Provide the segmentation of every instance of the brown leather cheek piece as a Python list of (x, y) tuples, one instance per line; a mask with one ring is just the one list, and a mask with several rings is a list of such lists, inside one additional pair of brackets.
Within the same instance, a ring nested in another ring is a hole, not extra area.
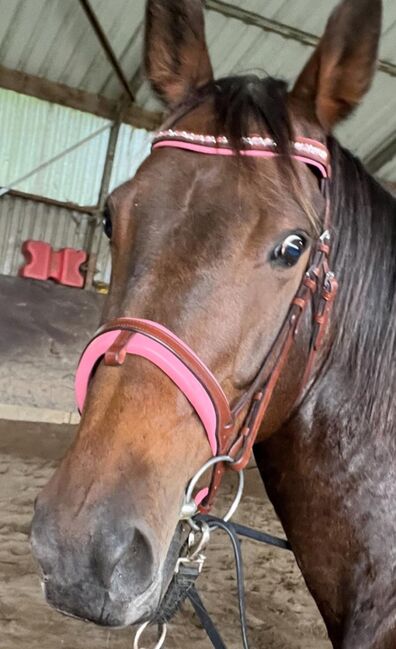
[[(330, 244), (323, 245), (321, 238), (313, 250), (311, 261), (296, 295), (293, 300), (287, 317), (269, 353), (263, 363), (252, 385), (232, 408), (234, 423), (248, 403), (248, 409), (242, 425), (239, 429), (228, 430), (228, 445), (219, 448), (219, 453), (231, 456), (234, 460), (233, 464), (220, 464), (215, 467), (208, 495), (201, 507), (201, 511), (209, 511), (219, 487), (226, 467), (237, 472), (243, 470), (249, 462), (254, 444), (267, 411), (275, 388), (285, 366), (303, 316), (309, 304), (312, 304), (313, 323), (305, 371), (299, 390), (301, 394), (311, 375), (315, 360), (325, 336), (333, 304), (338, 288), (338, 283), (333, 273), (329, 271), (328, 258), (330, 251)], [(268, 376), (268, 360), (277, 352), (276, 360)], [(226, 434), (221, 438), (226, 438)]]

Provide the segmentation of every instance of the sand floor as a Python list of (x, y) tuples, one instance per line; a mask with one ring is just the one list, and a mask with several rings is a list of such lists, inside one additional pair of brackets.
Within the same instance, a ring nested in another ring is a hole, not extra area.
[[(30, 553), (28, 538), (34, 498), (49, 477), (69, 442), (72, 431), (70, 427), (0, 421), (0, 649), (132, 649), (133, 637), (131, 630), (110, 631), (63, 617), (49, 608), (43, 601), (39, 582)], [(292, 557), (291, 553), (269, 548), (249, 542), (243, 542), (245, 563), (248, 621), (252, 649), (330, 649), (323, 624)], [(208, 553), (208, 562), (198, 584), (200, 592), (209, 610), (217, 622), (229, 649), (241, 649), (239, 632), (235, 582), (231, 548), (220, 533), (213, 540)], [(254, 470), (249, 472), (248, 488), (238, 517), (240, 521), (280, 535), (281, 530)], [(177, 649), (209, 649), (210, 645), (188, 605), (185, 605), (170, 627), (166, 647)], [(229, 501), (231, 490), (229, 485), (223, 498), (223, 504)], [(146, 649), (154, 645), (144, 642)]]

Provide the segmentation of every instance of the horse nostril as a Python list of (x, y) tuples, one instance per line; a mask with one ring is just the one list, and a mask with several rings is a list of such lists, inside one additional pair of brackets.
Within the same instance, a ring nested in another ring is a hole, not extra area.
[(151, 582), (155, 572), (153, 564), (154, 562), (153, 552), (151, 544), (147, 537), (139, 530), (135, 528), (131, 542), (127, 545), (119, 558), (113, 566), (110, 582), (110, 587), (113, 592), (117, 592), (120, 596), (127, 595), (130, 591), (132, 586), (135, 597), (146, 591)]

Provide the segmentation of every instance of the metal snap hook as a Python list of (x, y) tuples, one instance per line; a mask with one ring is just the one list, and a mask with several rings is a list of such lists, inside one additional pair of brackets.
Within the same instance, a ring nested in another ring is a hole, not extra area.
[(207, 545), (209, 543), (211, 530), (208, 524), (204, 521), (199, 521), (200, 532), (201, 536), (198, 542), (196, 542), (196, 533), (193, 531), (190, 532), (188, 539), (188, 557), (193, 560), (200, 555)]
[(188, 536), (186, 554), (178, 558), (175, 569), (176, 575), (180, 572), (182, 567), (186, 568), (190, 570), (195, 570), (197, 575), (201, 573), (206, 560), (206, 556), (203, 552), (209, 542), (210, 538), (211, 530), (208, 524), (204, 521), (197, 521), (196, 526), (198, 528), (200, 536), (197, 541), (197, 531), (191, 530)]
[[(147, 621), (139, 627), (135, 635), (133, 646), (133, 649), (146, 649), (139, 645), (139, 641), (146, 628), (150, 625), (150, 621)], [(167, 631), (167, 624), (162, 624), (157, 627), (161, 630), (161, 634), (158, 640), (153, 649), (161, 649), (165, 642)]]

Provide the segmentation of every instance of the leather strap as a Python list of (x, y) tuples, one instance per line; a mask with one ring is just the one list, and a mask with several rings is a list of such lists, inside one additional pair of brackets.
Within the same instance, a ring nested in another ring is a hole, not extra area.
[[(219, 464), (215, 467), (208, 495), (200, 507), (201, 511), (208, 512), (212, 505), (226, 468), (237, 472), (243, 470), (248, 464), (254, 444), (271, 401), (272, 396), (285, 365), (296, 336), (302, 318), (309, 304), (312, 304), (313, 325), (305, 371), (299, 390), (300, 395), (310, 377), (316, 356), (323, 340), (338, 287), (334, 274), (329, 271), (328, 260), (330, 252), (330, 237), (327, 232), (319, 239), (311, 257), (311, 261), (291, 306), (287, 317), (269, 353), (263, 362), (255, 379), (250, 387), (232, 408), (234, 422), (249, 403), (247, 414), (240, 429), (230, 431), (228, 446), (220, 448), (219, 452), (235, 459), (233, 464)], [(268, 366), (270, 361), (277, 352), (276, 359), (270, 370)]]

